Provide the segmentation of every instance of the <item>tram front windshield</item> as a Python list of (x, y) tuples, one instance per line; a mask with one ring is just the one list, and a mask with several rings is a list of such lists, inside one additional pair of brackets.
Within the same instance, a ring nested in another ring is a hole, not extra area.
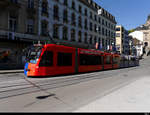
[(41, 54), (42, 48), (43, 47), (39, 47), (35, 46), (37, 47), (32, 47), (29, 51), (27, 58), (27, 61), (30, 63), (36, 64)]

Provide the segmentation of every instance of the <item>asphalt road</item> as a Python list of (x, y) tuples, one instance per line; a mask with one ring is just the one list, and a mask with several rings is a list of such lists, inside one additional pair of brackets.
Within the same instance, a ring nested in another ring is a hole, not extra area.
[[(141, 66), (130, 68), (121, 69), (89, 73), (73, 75), (62, 76), (46, 78), (24, 78), (24, 75), (22, 73), (10, 74), (0, 74), (0, 112), (81, 112), (87, 112), (85, 111), (93, 112), (97, 111), (99, 112), (104, 111), (106, 112), (110, 110), (98, 107), (103, 105), (103, 103), (99, 103), (102, 104), (96, 106), (96, 102), (112, 94), (117, 91), (118, 91), (143, 78), (143, 76), (150, 76), (150, 58), (145, 60), (141, 61)], [(94, 103), (96, 110), (90, 108), (93, 108), (89, 105), (92, 104)]]

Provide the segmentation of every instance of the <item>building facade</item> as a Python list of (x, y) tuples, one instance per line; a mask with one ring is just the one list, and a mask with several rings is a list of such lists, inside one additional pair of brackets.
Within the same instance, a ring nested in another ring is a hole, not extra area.
[(146, 43), (149, 49), (150, 47), (150, 15), (149, 15), (146, 22), (143, 26), (144, 27), (146, 27), (140, 30), (141, 31), (144, 33), (144, 40), (143, 40), (145, 45), (145, 43)]
[(0, 69), (2, 68), (4, 69), (10, 67), (11, 69), (14, 68), (19, 68), (24, 66), (22, 66), (24, 63), (24, 58), (22, 53), (24, 48), (30, 44), (33, 43), (31, 42), (38, 39), (38, 0), (0, 0), (0, 42)]
[(128, 31), (124, 29), (126, 28), (122, 27), (124, 26), (118, 25), (116, 27), (116, 47), (118, 52), (119, 50), (120, 54), (122, 54), (129, 55), (130, 53), (130, 42), (131, 40), (129, 36), (128, 35)]
[(115, 17), (100, 6), (96, 4), (93, 0), (0, 0), (0, 41), (0, 69), (11, 67), (9, 68), (18, 68), (23, 67), (25, 61), (25, 57), (23, 53), (24, 48), (25, 48), (33, 43), (33, 41), (50, 41), (48, 34), (49, 33), (52, 38), (58, 43), (62, 44), (66, 44), (70, 46), (85, 48), (95, 48), (97, 42), (102, 50), (107, 50), (112, 48), (112, 46), (115, 46), (115, 28), (116, 24)]
[(86, 48), (95, 48), (96, 42), (100, 45), (102, 50), (106, 50), (109, 46), (114, 45), (115, 45), (115, 28), (116, 24), (115, 17), (95, 3), (93, 0), (40, 0), (39, 7), (40, 5), (39, 12), (39, 35), (49, 38), (47, 36), (47, 32), (49, 32), (53, 39), (60, 43), (67, 44), (71, 44), (69, 45), (79, 47)]
[(148, 52), (150, 51), (150, 14), (147, 18), (147, 20), (145, 24), (141, 25), (141, 26), (136, 28), (135, 31), (138, 31), (143, 32), (144, 35), (143, 40), (143, 48), (146, 43), (147, 51), (148, 49), (147, 53)]
[(150, 47), (150, 29), (148, 30), (140, 30), (144, 33), (144, 37), (143, 41), (144, 45), (146, 43), (149, 49)]
[(133, 40), (133, 46), (135, 50), (136, 48), (136, 53), (134, 53), (135, 55), (140, 56), (143, 54), (143, 50), (144, 38), (144, 33), (140, 31), (135, 31), (133, 32), (128, 35), (132, 36)]

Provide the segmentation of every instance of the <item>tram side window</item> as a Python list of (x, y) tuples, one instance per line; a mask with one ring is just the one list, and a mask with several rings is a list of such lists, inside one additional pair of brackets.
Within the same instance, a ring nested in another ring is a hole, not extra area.
[(113, 61), (114, 64), (118, 64), (119, 62), (119, 57), (115, 57), (114, 56)]
[(111, 56), (106, 56), (106, 64), (111, 64)]
[(102, 63), (101, 58), (103, 57), (100, 56), (92, 55), (80, 54), (80, 65), (101, 65)]
[(45, 67), (53, 66), (53, 52), (49, 51), (45, 51), (41, 59), (39, 66), (42, 67), (47, 66)]
[(59, 51), (57, 59), (57, 65), (60, 66), (72, 66), (72, 53), (60, 53)]

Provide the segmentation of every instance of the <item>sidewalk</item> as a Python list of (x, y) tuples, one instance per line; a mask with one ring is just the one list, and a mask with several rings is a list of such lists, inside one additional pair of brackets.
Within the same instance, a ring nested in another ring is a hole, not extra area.
[(0, 74), (4, 74), (15, 73), (23, 73), (25, 71), (22, 69), (18, 69), (20, 70), (0, 70)]
[(146, 76), (132, 83), (127, 86), (115, 91), (112, 93), (91, 103), (82, 107), (75, 111), (73, 112), (150, 112), (150, 98), (149, 100), (150, 93), (149, 88), (150, 90), (150, 77), (148, 76)]
[[(127, 73), (128, 76), (133, 78), (134, 77), (136, 78), (133, 82), (129, 84), (102, 97), (98, 98), (94, 101), (93, 102), (81, 107), (74, 111), (75, 112), (145, 112), (150, 112), (150, 98), (149, 100), (150, 94), (150, 58), (149, 58), (142, 60), (141, 65), (140, 67), (139, 65), (139, 69), (131, 71)], [(134, 76), (139, 76), (138, 79)]]

